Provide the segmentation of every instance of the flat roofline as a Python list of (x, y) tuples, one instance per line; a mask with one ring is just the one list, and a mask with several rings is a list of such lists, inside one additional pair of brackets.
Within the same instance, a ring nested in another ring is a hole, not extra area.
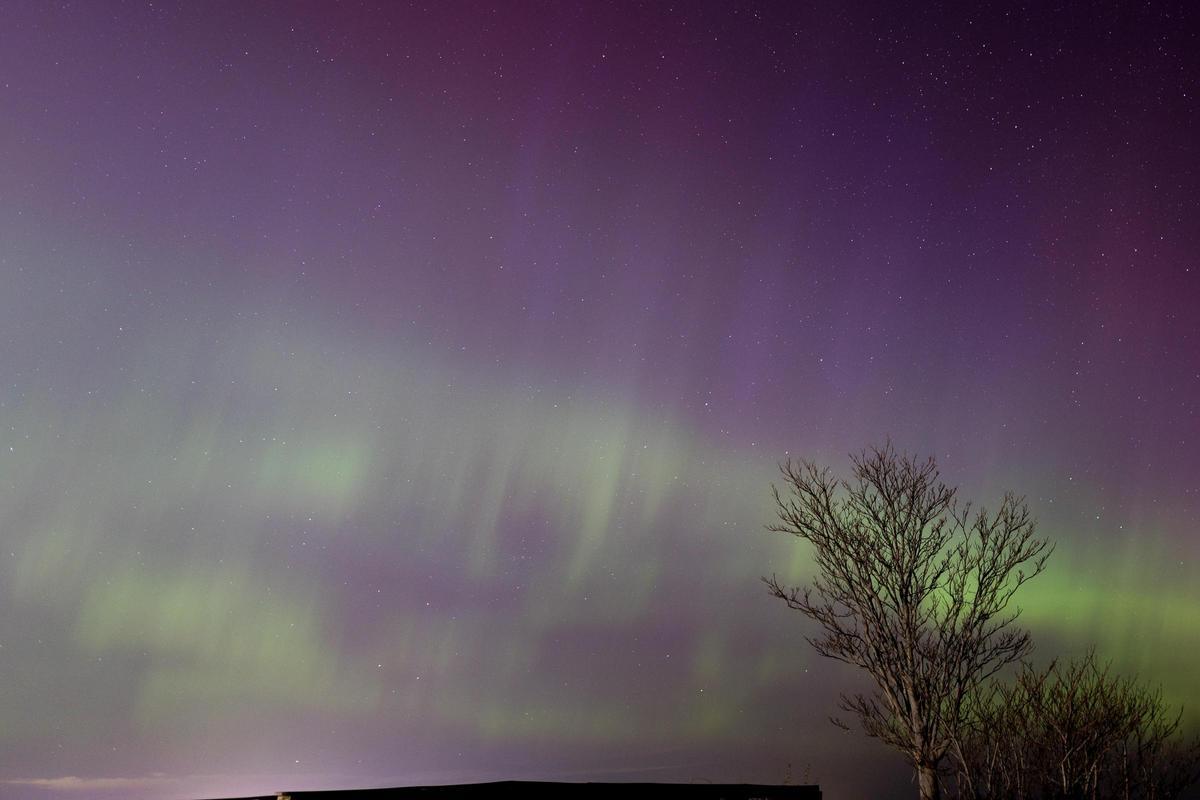
[(272, 795), (243, 798), (231, 798), (227, 800), (410, 800), (420, 800), (424, 798), (479, 800), (504, 795), (535, 800), (563, 800), (571, 798), (586, 800), (624, 796), (631, 790), (651, 791), (657, 800), (676, 798), (683, 800), (820, 800), (822, 796), (819, 785), (790, 785), (711, 783), (706, 782), (680, 783), (631, 781), (627, 782), (570, 782), (509, 780), (479, 783), (337, 790), (311, 790), (282, 791)]

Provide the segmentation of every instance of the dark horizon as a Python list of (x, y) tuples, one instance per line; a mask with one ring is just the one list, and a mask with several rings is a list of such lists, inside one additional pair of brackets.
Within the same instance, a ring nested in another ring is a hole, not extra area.
[(236, 798), (215, 798), (211, 800), (408, 800), (424, 798), (450, 798), (454, 800), (473, 800), (478, 798), (517, 797), (523, 800), (536, 800), (569, 797), (584, 800), (612, 798), (614, 791), (625, 791), (635, 788), (640, 792), (655, 791), (657, 800), (669, 800), (676, 797), (682, 800), (820, 800), (822, 796), (818, 786), (744, 784), (717, 784), (701, 783), (687, 784), (653, 783), (536, 782), (509, 780), (486, 783), (307, 792), (280, 792), (275, 794)]
[(839, 692), (865, 689), (865, 676), (813, 653), (810, 624), (766, 594), (759, 577), (811, 578), (811, 553), (767, 530), (778, 461), (803, 456), (847, 474), (849, 454), (890, 437), (902, 451), (933, 457), (962, 498), (994, 508), (1006, 489), (1024, 495), (1055, 555), (1016, 599), (1039, 663), (1096, 649), (1200, 723), (1200, 489), (1200, 266), (1197, 15), (1191, 4), (1055, 6), (754, 4), (260, 2), (13, 3), (0, 27), (0, 676), (0, 795), (13, 800), (168, 800), (305, 788), (510, 779), (814, 782), (830, 797), (915, 797), (905, 759), (870, 739), (832, 727)]

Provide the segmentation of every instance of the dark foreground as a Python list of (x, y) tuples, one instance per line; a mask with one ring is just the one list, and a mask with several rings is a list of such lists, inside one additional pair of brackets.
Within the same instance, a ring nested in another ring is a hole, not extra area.
[(805, 800), (820, 800), (821, 793), (818, 786), (785, 786), (752, 784), (662, 783), (577, 783), (504, 781), (491, 783), (336, 791), (310, 791), (282, 792), (277, 795), (245, 798), (239, 800), (426, 800), (486, 800), (503, 796), (532, 800), (562, 800), (566, 798), (580, 798), (584, 800), (598, 800), (636, 795), (652, 797), (656, 800)]

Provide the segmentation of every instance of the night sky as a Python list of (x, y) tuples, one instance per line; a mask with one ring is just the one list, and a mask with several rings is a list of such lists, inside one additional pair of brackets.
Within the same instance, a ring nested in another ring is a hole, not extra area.
[(994, 508), (1005, 489), (1024, 495), (1055, 550), (1047, 571), (1017, 594), (1040, 659), (1097, 649), (1200, 717), (1200, 471), (1200, 21), (1182, 4), (930, 4), (901, 11), (884, 4), (453, 3), (46, 2), (5, 2), (0, 27), (0, 788), (3, 798), (180, 798), (300, 789), (504, 779), (821, 782), (829, 798), (914, 795), (903, 757), (829, 723), (840, 691), (867, 688), (864, 675), (812, 653), (810, 623), (767, 594), (760, 575), (811, 576), (807, 546), (767, 530), (779, 460), (806, 456), (846, 473), (849, 453), (884, 440), (937, 462), (962, 497)]

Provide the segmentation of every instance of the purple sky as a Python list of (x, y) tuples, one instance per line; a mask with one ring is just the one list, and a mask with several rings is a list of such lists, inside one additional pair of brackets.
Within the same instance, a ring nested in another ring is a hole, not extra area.
[(904, 761), (875, 742), (831, 727), (838, 691), (866, 688), (863, 676), (812, 654), (807, 623), (766, 595), (760, 574), (811, 575), (807, 550), (765, 531), (777, 461), (801, 455), (846, 471), (848, 454), (890, 436), (902, 450), (936, 457), (947, 481), (988, 506), (1009, 489), (1025, 495), (1057, 553), (1020, 599), (1042, 657), (1092, 645), (1198, 715), (1194, 665), (1200, 652), (1200, 314), (1197, 17), (1185, 4), (1021, 6), (666, 3), (52, 3), (8, 2), (0, 29), (0, 664), (0, 795), (27, 800), (67, 797), (179, 798), (293, 789), (514, 778), (753, 781), (818, 780), (831, 797), (911, 795)]

